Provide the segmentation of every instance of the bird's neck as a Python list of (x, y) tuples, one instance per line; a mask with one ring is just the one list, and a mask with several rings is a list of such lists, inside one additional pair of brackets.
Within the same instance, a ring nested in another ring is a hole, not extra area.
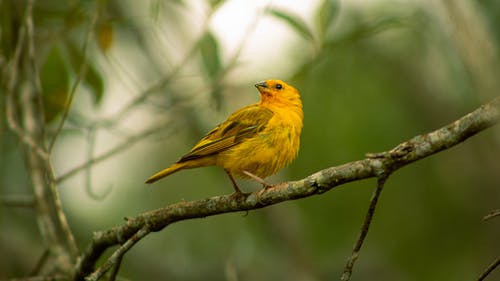
[(271, 100), (270, 98), (262, 99), (259, 103), (259, 105), (270, 109), (272, 112), (289, 116), (294, 116), (294, 118), (298, 118), (297, 122), (299, 119), (302, 124), (303, 115), (302, 104), (300, 97), (291, 97), (289, 98), (283, 98), (277, 99), (275, 98)]
[(299, 96), (283, 97), (276, 98), (278, 97), (265, 96), (267, 97), (262, 97), (259, 103), (259, 105), (267, 107), (271, 109), (276, 108), (291, 108), (298, 109), (302, 110), (302, 103)]

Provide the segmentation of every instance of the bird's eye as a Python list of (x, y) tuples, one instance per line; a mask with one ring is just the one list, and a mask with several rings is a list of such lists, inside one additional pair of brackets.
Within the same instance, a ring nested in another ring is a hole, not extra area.
[(282, 85), (280, 84), (276, 84), (275, 88), (279, 90), (280, 89), (282, 89)]

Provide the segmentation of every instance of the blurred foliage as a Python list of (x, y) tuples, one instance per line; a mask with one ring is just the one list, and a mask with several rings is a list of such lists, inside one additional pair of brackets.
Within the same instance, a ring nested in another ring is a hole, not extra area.
[[(55, 148), (53, 158), (59, 176), (88, 160), (87, 150), (95, 151), (94, 158), (113, 148), (115, 144), (148, 128), (166, 122), (165, 129), (144, 136), (141, 143), (94, 165), (85, 178), (79, 174), (58, 186), (64, 207), (81, 249), (91, 238), (92, 231), (122, 224), (122, 218), (182, 200), (192, 200), (231, 192), (230, 184), (220, 169), (210, 168), (181, 172), (150, 188), (143, 187), (143, 180), (150, 174), (176, 160), (204, 133), (233, 110), (256, 99), (251, 84), (285, 72), (291, 77), (279, 77), (300, 89), (304, 103), (305, 121), (299, 158), (270, 182), (299, 179), (324, 168), (363, 158), (365, 153), (384, 151), (405, 140), (447, 124), (488, 100), (481, 96), (452, 36), (430, 1), (420, 5), (394, 1), (373, 1), (359, 5), (333, 0), (318, 1), (310, 14), (289, 6), (274, 4), (265, 7), (260, 17), (283, 24), (292, 35), (285, 47), (277, 42), (246, 42), (267, 46), (258, 57), (237, 60), (233, 63), (220, 34), (210, 26), (211, 19), (234, 1), (161, 1), (36, 1), (34, 13), (36, 49), (47, 121), (56, 120), (65, 109), (66, 101), (83, 65), (88, 67), (76, 94), (66, 128)], [(175, 224), (141, 241), (125, 256), (119, 276), (132, 280), (338, 280), (359, 231), (375, 181), (370, 180), (349, 184), (326, 194), (243, 214), (230, 214)], [(406, 167), (389, 178), (359, 260), (354, 269), (353, 280), (473, 280), (500, 252), (500, 228), (498, 219), (482, 223), (481, 217), (500, 205), (498, 162), (500, 156), (499, 129), (493, 128), (452, 149)], [(0, 210), (1, 239), (0, 278), (25, 276), (34, 266), (43, 249), (32, 211), (1, 205)], [(3, 123), (0, 133), (0, 195), (31, 195), (19, 142)], [(4, 102), (6, 67), (15, 50), (19, 30), (22, 25), (25, 1), (0, 1), (0, 64), (2, 68), (1, 106)], [(487, 23), (493, 44), (498, 45), (500, 25), (500, 2), (484, 0), (475, 5), (477, 18)], [(97, 189), (112, 187), (111, 193), (100, 201), (92, 199), (85, 190), (86, 182)], [(262, 62), (266, 71), (252, 70), (254, 77), (242, 77), (239, 70)], [(265, 27), (247, 35), (257, 41), (269, 31)], [(280, 47), (279, 57), (268, 61), (264, 53)], [(95, 150), (87, 140), (89, 130), (95, 131)], [(251, 182), (242, 182), (244, 190), (254, 190), (259, 187)], [(293, 62), (293, 69), (283, 69), (282, 61)], [(86, 34), (90, 29), (92, 34), (85, 50)], [(500, 279), (498, 269), (488, 280)], [(49, 137), (55, 124), (49, 123)]]
[[(69, 82), (68, 71), (66, 67), (65, 62), (57, 46), (54, 46), (49, 52), (44, 63), (42, 65), (40, 71), (40, 77), (42, 90), (43, 94), (44, 104), (45, 121), (50, 122), (59, 114), (65, 109), (69, 93)], [(54, 75), (54, 73), (58, 73), (59, 75)]]
[[(70, 92), (70, 83), (81, 73), (80, 68), (85, 64), (87, 68), (85, 74), (81, 77), (84, 85), (89, 88), (90, 92), (93, 96), (96, 104), (100, 102), (104, 91), (103, 78), (96, 68), (93, 61), (85, 54), (86, 50), (81, 47), (84, 43), (85, 37), (85, 29), (89, 28), (92, 15), (96, 11), (90, 8), (90, 2), (69, 1), (62, 3), (55, 1), (37, 1), (33, 12), (36, 31), (33, 38), (36, 50), (35, 58), (40, 67), (40, 76), (41, 88), (44, 101), (44, 110), (47, 122), (51, 122), (65, 110)], [(0, 6), (3, 20), (1, 38), (3, 58), (12, 58), (19, 38), (18, 32), (24, 25), (24, 8), (27, 1), (1, 1)], [(103, 52), (109, 49), (112, 43), (112, 25), (108, 22), (102, 22), (96, 27), (97, 43)]]
[(212, 33), (208, 32), (202, 39), (200, 43), (201, 59), (202, 57), (203, 66), (207, 74), (209, 79), (213, 79), (217, 75), (219, 71), (221, 71), (222, 64), (220, 59), (218, 42)]
[(282, 10), (274, 8), (272, 8), (267, 10), (268, 13), (273, 16), (284, 21), (299, 34), (305, 39), (309, 41), (314, 41), (314, 37), (311, 30), (309, 30), (309, 29), (305, 22), (304, 22), (296, 15), (291, 14)]

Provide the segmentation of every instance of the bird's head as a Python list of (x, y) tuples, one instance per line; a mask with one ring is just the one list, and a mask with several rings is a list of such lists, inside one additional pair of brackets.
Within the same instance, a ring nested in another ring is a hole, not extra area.
[(293, 87), (280, 80), (268, 80), (255, 84), (255, 86), (261, 94), (261, 104), (284, 105), (293, 105), (302, 107), (299, 92)]

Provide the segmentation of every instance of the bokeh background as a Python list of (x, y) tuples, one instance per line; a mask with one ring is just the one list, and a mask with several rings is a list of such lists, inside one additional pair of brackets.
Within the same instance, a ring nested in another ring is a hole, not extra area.
[[(463, 1), (358, 0), (354, 1), (320, 0), (136, 1), (45, 1), (36, 1), (34, 11), (37, 58), (44, 97), (48, 134), (54, 133), (83, 62), (88, 68), (76, 91), (68, 120), (52, 154), (63, 207), (82, 250), (91, 239), (92, 232), (121, 224), (124, 218), (184, 200), (194, 200), (233, 192), (224, 171), (215, 167), (183, 171), (148, 187), (143, 182), (148, 176), (174, 162), (211, 128), (236, 109), (259, 99), (253, 83), (272, 78), (283, 79), (301, 91), (305, 115), (301, 150), (295, 162), (268, 181), (273, 182), (300, 179), (321, 169), (364, 158), (366, 153), (384, 151), (412, 137), (439, 128), (497, 96), (500, 88), (498, 39), (500, 35), (500, 2), (495, 0)], [(480, 218), (500, 206), (500, 129), (496, 126), (451, 149), (405, 167), (389, 178), (351, 280), (474, 280), (500, 253), (500, 219), (483, 222)], [(345, 185), (322, 195), (245, 213), (228, 214), (177, 223), (140, 241), (124, 258), (119, 280), (338, 280), (357, 236), (376, 180), (367, 180)], [(44, 251), (32, 208), (0, 205), (0, 279), (28, 275)], [(0, 136), (0, 196), (28, 196), (32, 193), (20, 144), (3, 121)], [(25, 1), (0, 1), (2, 70), (15, 45), (16, 27), (23, 13)], [(246, 192), (259, 189), (258, 183), (239, 181)], [(500, 280), (499, 269), (486, 280)], [(90, 168), (74, 169), (91, 160)], [(2, 97), (2, 117), (6, 113)]]

